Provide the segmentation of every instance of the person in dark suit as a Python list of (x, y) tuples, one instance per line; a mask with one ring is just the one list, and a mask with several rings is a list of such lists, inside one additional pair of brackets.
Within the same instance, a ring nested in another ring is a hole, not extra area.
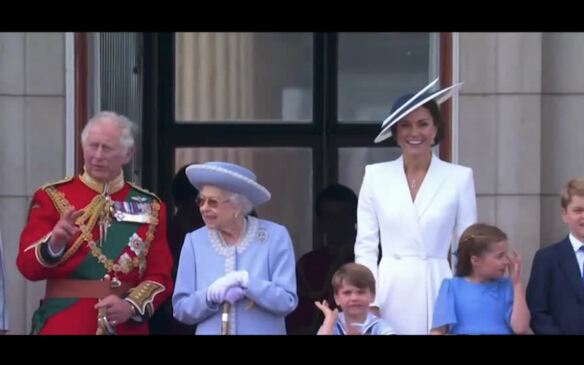
[[(190, 232), (202, 227), (204, 223), (196, 203), (196, 199), (199, 193), (197, 189), (192, 186), (187, 177), (185, 172), (188, 164), (182, 167), (176, 174), (172, 182), (172, 195), (175, 207), (177, 208), (175, 213), (168, 222), (167, 233), (168, 242), (171, 254), (173, 258), (172, 277), (174, 283), (176, 279), (180, 255), (185, 236)], [(159, 309), (149, 321), (150, 330), (150, 334), (157, 335), (191, 335), (195, 333), (196, 326), (186, 325), (174, 319), (172, 313), (172, 306), (170, 298), (162, 304), (160, 311)]]
[(584, 176), (570, 180), (561, 192), (561, 213), (564, 223), (568, 226), (569, 234), (560, 242), (538, 250), (534, 259), (526, 297), (531, 314), (531, 328), (535, 334), (584, 334), (584, 279), (583, 275), (584, 255)]
[(298, 306), (286, 319), (288, 334), (317, 334), (325, 316), (315, 305), (315, 301), (327, 300), (332, 310), (336, 308), (333, 289), (331, 282), (334, 272), (344, 264), (355, 261), (353, 250), (356, 233), (357, 211), (357, 195), (349, 188), (340, 184), (332, 184), (318, 194), (314, 208), (318, 222), (324, 234), (324, 245), (304, 255), (298, 260), (296, 268), (299, 301)]

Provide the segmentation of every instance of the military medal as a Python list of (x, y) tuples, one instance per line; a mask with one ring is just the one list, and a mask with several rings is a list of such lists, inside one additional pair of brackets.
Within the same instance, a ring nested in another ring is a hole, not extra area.
[(151, 209), (151, 205), (148, 203), (129, 201), (114, 201), (112, 210), (114, 218), (119, 222), (146, 223), (154, 224), (157, 222), (152, 215)]

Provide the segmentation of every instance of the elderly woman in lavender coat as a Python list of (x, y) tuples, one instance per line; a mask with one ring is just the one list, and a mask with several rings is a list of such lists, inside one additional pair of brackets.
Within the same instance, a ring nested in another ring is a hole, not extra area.
[(268, 201), (271, 196), (268, 190), (257, 182), (255, 174), (241, 166), (224, 162), (209, 162), (191, 165), (185, 170), (189, 180), (200, 192), (197, 202), (206, 226), (187, 234), (181, 253), (173, 298), (174, 318), (186, 324), (197, 324), (196, 334), (221, 334), (227, 324), (227, 334), (286, 334), (285, 317), (297, 307), (294, 249), (286, 227), (270, 221), (249, 216), (253, 208)]

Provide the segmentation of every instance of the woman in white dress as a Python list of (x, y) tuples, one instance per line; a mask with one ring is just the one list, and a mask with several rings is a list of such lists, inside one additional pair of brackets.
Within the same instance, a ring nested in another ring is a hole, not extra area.
[[(394, 103), (391, 114), (382, 124), (382, 129), (375, 142), (382, 142), (393, 135), (402, 152), (402, 156), (395, 160), (366, 166), (358, 203), (358, 229), (355, 247), (355, 261), (368, 267), (376, 278), (377, 294), (372, 309), (388, 322), (400, 334), (428, 334), (430, 330), (434, 305), (442, 280), (452, 276), (449, 261), (451, 243), (456, 242), (464, 230), (476, 221), (476, 200), (472, 169), (443, 161), (433, 154), (431, 147), (440, 141), (443, 133), (443, 119), (438, 105), (449, 97), (461, 84), (433, 92), (427, 92), (439, 81), (436, 79), (415, 95), (411, 94), (402, 96)], [(381, 240), (382, 256), (379, 263), (379, 244)]]

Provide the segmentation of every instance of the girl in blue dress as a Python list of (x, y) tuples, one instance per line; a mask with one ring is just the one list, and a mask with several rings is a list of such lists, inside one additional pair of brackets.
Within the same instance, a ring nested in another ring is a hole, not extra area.
[[(455, 277), (443, 280), (435, 306), (431, 334), (525, 334), (528, 330), (530, 317), (520, 276), (520, 256), (514, 249), (511, 256), (507, 255), (508, 243), (506, 234), (496, 227), (481, 223), (477, 223), (467, 228), (461, 236), (458, 251), (458, 259)], [(509, 276), (504, 277), (508, 270)]]

